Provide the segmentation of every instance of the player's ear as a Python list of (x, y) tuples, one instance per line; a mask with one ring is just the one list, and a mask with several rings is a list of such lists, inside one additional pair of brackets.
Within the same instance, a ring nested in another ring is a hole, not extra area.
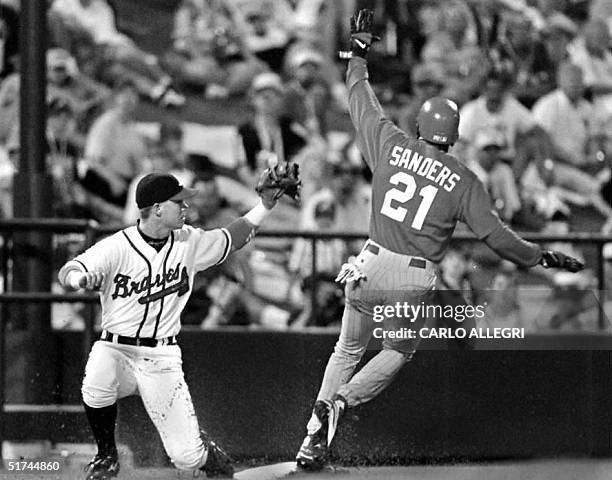
[(161, 216), (161, 212), (160, 205), (158, 204), (156, 204), (156, 216)]

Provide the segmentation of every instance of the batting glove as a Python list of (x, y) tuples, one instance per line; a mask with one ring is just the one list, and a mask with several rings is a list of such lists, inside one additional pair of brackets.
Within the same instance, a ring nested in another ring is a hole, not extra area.
[(365, 59), (370, 48), (373, 42), (381, 38), (372, 34), (372, 25), (374, 12), (370, 9), (361, 9), (350, 18), (350, 29), (351, 33), (350, 40), (350, 52), (340, 52), (340, 58), (351, 58), (355, 55)]
[(546, 250), (542, 250), (542, 257), (539, 263), (546, 268), (557, 268), (566, 270), (573, 273), (580, 271), (585, 267), (582, 261), (558, 251)]

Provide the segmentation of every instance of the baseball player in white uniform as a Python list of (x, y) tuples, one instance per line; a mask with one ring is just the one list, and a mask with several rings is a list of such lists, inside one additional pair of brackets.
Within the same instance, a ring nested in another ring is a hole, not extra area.
[(60, 284), (69, 289), (99, 290), (102, 308), (101, 337), (93, 346), (89, 356), (82, 385), (82, 396), (88, 420), (97, 443), (98, 452), (87, 467), (87, 480), (104, 480), (115, 476), (120, 472), (114, 432), (117, 413), (117, 400), (130, 395), (139, 394), (173, 464), (181, 470), (204, 470), (208, 476), (233, 477), (233, 469), (229, 457), (200, 430), (182, 368), (181, 351), (176, 339), (181, 327), (180, 316), (191, 291), (195, 273), (224, 261), (232, 251), (240, 248), (252, 238), (257, 227), (276, 202), (279, 192), (263, 189), (262, 200), (250, 211), (224, 228), (207, 231), (185, 225), (186, 200), (196, 194), (196, 190), (182, 187), (174, 176), (164, 174), (149, 174), (137, 185), (136, 202), (141, 213), (138, 223), (103, 239), (63, 266), (59, 273)]

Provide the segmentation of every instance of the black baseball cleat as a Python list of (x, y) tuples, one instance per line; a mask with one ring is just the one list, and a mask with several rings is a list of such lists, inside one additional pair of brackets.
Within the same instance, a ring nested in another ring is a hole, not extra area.
[(201, 468), (206, 474), (207, 478), (233, 478), (234, 474), (234, 469), (232, 465), (232, 460), (227, 453), (212, 440), (208, 439), (206, 442), (208, 451), (206, 463)]
[(107, 480), (117, 476), (120, 470), (120, 466), (117, 455), (106, 455), (96, 454), (93, 459), (89, 462), (85, 468), (87, 473), (86, 480)]
[(339, 419), (343, 412), (346, 406), (346, 402), (343, 398), (339, 397), (333, 401), (323, 400), (316, 401), (313, 409), (313, 413), (319, 421), (320, 425), (318, 429), (312, 433), (309, 433), (305, 438), (296, 457), (296, 462), (298, 467), (304, 470), (313, 471), (319, 470), (324, 467), (327, 460), (330, 445), (336, 431)]

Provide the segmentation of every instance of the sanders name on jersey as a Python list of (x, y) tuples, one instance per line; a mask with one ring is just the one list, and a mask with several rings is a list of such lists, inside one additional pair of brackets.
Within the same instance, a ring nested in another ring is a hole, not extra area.
[(455, 187), (457, 182), (461, 180), (461, 176), (451, 170), (441, 162), (422, 155), (416, 151), (396, 145), (393, 148), (391, 153), (392, 159), (388, 160), (390, 165), (400, 167), (412, 171), (418, 175), (426, 178), (444, 188), (447, 192), (451, 192)]

